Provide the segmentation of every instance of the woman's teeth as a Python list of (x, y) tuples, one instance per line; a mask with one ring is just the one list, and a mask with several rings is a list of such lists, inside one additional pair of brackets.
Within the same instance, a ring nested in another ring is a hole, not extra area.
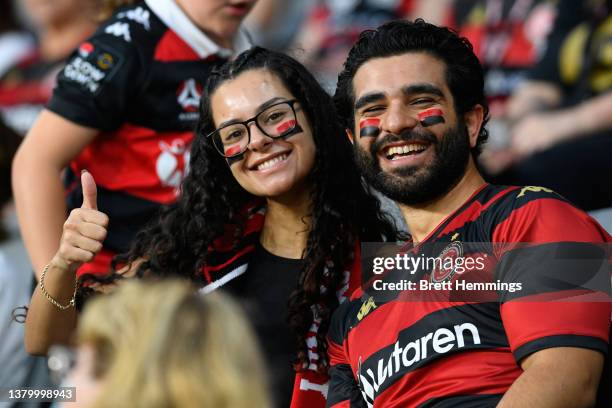
[(258, 171), (267, 169), (271, 167), (277, 163), (281, 161), (283, 161), (287, 159), (287, 154), (283, 154), (272, 159), (266, 161), (258, 165), (257, 168)]

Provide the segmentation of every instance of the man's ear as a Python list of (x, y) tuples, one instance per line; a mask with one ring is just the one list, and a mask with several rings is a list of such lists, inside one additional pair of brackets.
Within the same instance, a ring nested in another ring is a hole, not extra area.
[(348, 138), (352, 145), (353, 143), (354, 145), (354, 138), (353, 133), (349, 128), (345, 128), (345, 132)]
[(469, 111), (464, 114), (464, 118), (470, 142), (470, 147), (473, 148), (476, 146), (478, 137), (483, 123), (484, 117), (484, 110), (483, 105), (477, 104)]

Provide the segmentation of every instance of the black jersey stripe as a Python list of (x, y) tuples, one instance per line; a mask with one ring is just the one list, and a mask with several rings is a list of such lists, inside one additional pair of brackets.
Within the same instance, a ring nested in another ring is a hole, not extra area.
[(559, 292), (559, 296), (563, 297), (563, 292), (580, 290), (606, 293), (610, 295), (610, 270), (607, 257), (607, 252), (604, 244), (599, 244), (579, 242), (557, 242), (528, 246), (521, 245), (505, 252), (494, 272), (493, 278), (506, 282), (514, 282), (521, 283), (522, 290), (511, 293), (507, 292), (502, 293), (501, 299), (502, 303), (508, 301), (531, 296)]
[(503, 394), (474, 394), (472, 395), (466, 395), (438, 398), (434, 398), (418, 405), (418, 408), (455, 408), (459, 407), (464, 408), (495, 408), (503, 396)]
[(366, 408), (367, 406), (358, 387), (354, 382), (350, 381), (353, 377), (353, 373), (349, 364), (338, 364), (329, 369), (331, 379), (329, 386), (337, 391), (332, 395), (330, 395), (327, 401), (327, 407), (332, 407), (345, 401), (349, 402), (343, 406), (349, 408)]
[(585, 348), (598, 351), (607, 356), (608, 354), (608, 343), (601, 339), (596, 337), (579, 335), (555, 335), (537, 339), (527, 343), (516, 349), (513, 354), (514, 354), (516, 361), (520, 361), (525, 357), (533, 353), (547, 348), (562, 347), (574, 347)]

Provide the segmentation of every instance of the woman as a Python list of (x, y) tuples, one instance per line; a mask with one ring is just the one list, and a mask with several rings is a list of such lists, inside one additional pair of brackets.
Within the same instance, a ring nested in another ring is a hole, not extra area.
[[(253, 333), (240, 309), (231, 299), (219, 293), (204, 297), (194, 293), (192, 287), (181, 281), (127, 282), (111, 295), (92, 300), (85, 310), (76, 336), (78, 346), (75, 365), (62, 385), (76, 387), (76, 402), (79, 407), (131, 407), (229, 408), (270, 407), (265, 374), (262, 369), (261, 354), (257, 347)], [(66, 403), (65, 407), (74, 407), (76, 403)]]
[[(138, 264), (137, 275), (180, 276), (193, 280), (207, 293), (221, 286), (237, 294), (249, 311), (271, 369), (272, 384), (280, 406), (311, 407), (324, 405), (327, 359), (325, 337), (333, 309), (359, 285), (359, 242), (394, 238), (394, 228), (380, 212), (379, 202), (365, 188), (353, 161), (351, 144), (338, 123), (331, 99), (306, 69), (290, 57), (260, 48), (252, 48), (210, 75), (205, 89), (189, 171), (176, 207), (165, 211), (159, 222), (139, 233), (130, 252), (118, 261)], [(89, 174), (83, 174), (86, 208), (76, 210), (70, 215), (59, 252), (51, 263), (47, 292), (62, 304), (71, 299), (74, 287), (72, 281), (52, 271), (74, 268), (97, 252), (104, 228), (105, 216), (95, 209), (95, 193)], [(42, 291), (36, 291), (28, 317), (27, 338), (34, 344), (45, 346), (50, 338), (40, 336), (39, 325), (45, 325), (42, 310), (55, 312)], [(74, 323), (63, 320), (66, 334)], [(292, 361), (297, 374), (293, 385)]]

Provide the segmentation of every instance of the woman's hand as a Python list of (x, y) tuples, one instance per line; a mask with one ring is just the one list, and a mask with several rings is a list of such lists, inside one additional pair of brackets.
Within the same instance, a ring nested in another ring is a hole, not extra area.
[(93, 177), (88, 171), (83, 171), (81, 175), (81, 181), (83, 193), (83, 203), (81, 207), (73, 210), (64, 224), (59, 249), (51, 261), (52, 265), (61, 269), (75, 271), (82, 264), (91, 261), (98, 252), (102, 249), (104, 240), (107, 234), (109, 219), (107, 215), (97, 210), (97, 188)]

